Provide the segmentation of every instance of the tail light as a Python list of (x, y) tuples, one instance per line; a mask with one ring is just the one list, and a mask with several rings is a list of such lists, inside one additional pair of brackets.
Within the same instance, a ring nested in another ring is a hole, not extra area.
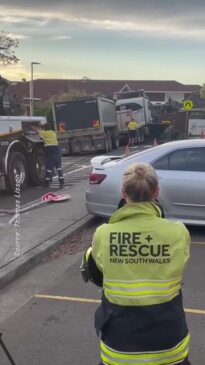
[(102, 174), (92, 173), (90, 174), (89, 183), (92, 184), (101, 184), (103, 182), (107, 175), (106, 174)]

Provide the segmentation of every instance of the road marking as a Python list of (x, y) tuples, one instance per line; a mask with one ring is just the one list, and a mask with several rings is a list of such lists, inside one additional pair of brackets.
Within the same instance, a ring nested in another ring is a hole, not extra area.
[[(89, 165), (85, 166), (84, 164), (84, 166), (75, 170), (74, 170), (64, 173), (64, 176), (66, 176), (75, 172), (77, 172), (90, 167), (93, 165)], [(54, 180), (58, 178), (58, 176), (56, 176), (52, 179)]]
[[(33, 208), (42, 205), (42, 202), (38, 200), (42, 198), (40, 196), (39, 198), (28, 203), (27, 203), (21, 207), (21, 212), (19, 213), (23, 213), (31, 210)], [(77, 172), (92, 166), (93, 165), (81, 165), (81, 168), (75, 169), (77, 170), (72, 170), (66, 173), (64, 173), (64, 176)], [(15, 213), (9, 221), (9, 224), (13, 224), (16, 218), (16, 214)], [(59, 179), (57, 175), (53, 177), (53, 180)]]
[[(37, 295), (33, 296), (36, 298), (43, 299), (57, 300), (64, 301), (69, 301), (87, 303), (101, 303), (101, 300), (93, 299), (82, 298), (76, 297), (61, 296), (47, 295)], [(201, 314), (205, 315), (205, 310), (203, 310), (197, 309), (185, 308), (185, 312), (188, 313), (197, 314)]]
[(35, 295), (35, 298), (48, 299), (58, 300), (65, 301), (83, 302), (90, 303), (99, 303), (102, 301), (100, 300), (91, 299), (83, 298), (73, 297), (61, 296), (45, 295)]
[(203, 242), (197, 241), (199, 242), (195, 241), (197, 242), (192, 242), (192, 244), (205, 245), (205, 242)]
[(194, 309), (186, 308), (185, 309), (186, 314), (187, 313), (200, 314), (204, 314), (205, 316), (205, 310)]

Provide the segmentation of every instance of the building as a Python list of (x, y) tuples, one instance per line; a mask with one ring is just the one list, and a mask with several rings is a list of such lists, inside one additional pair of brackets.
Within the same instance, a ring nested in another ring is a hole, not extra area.
[[(44, 101), (64, 93), (72, 92), (72, 90), (77, 90), (82, 91), (89, 95), (105, 95), (111, 97), (115, 97), (116, 93), (143, 90), (148, 96), (153, 103), (163, 103), (169, 100), (170, 98), (174, 100), (179, 101), (192, 97), (192, 95), (198, 95), (201, 87), (200, 85), (186, 85), (176, 81), (139, 80), (133, 81), (135, 80), (93, 80), (86, 78), (76, 80), (52, 79), (38, 79), (33, 81), (34, 87), (34, 96), (39, 98)], [(8, 92), (10, 95), (15, 94), (22, 98), (29, 98), (29, 81), (25, 82), (20, 82), (12, 83), (9, 87)]]

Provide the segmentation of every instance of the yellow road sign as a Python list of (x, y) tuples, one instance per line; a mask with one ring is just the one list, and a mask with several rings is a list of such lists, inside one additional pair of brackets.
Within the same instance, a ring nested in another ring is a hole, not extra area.
[(183, 104), (183, 109), (187, 110), (191, 110), (193, 107), (193, 102), (190, 100), (185, 100)]

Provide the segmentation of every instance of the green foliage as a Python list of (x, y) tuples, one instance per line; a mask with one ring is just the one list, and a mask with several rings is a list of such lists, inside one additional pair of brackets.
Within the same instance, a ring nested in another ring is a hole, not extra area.
[(87, 93), (81, 90), (73, 89), (69, 91), (70, 92), (60, 94), (46, 101), (39, 103), (34, 104), (34, 115), (37, 116), (46, 116), (48, 121), (53, 121), (52, 106), (53, 102), (58, 101), (68, 101), (76, 99), (76, 98), (85, 97), (87, 96)]
[(43, 116), (47, 117), (48, 122), (53, 120), (52, 111), (52, 102), (51, 100), (47, 100), (49, 101), (34, 104), (34, 115), (37, 116)]
[(0, 34), (0, 65), (7, 65), (16, 64), (19, 60), (15, 55), (15, 50), (18, 46), (19, 44), (19, 40), (16, 39), (11, 37), (9, 34), (3, 31), (1, 31)]
[(69, 92), (60, 94), (56, 97), (55, 98), (56, 101), (68, 101), (76, 99), (76, 98), (85, 97), (87, 96), (87, 93), (85, 91), (76, 89), (71, 89)]
[(203, 99), (205, 99), (205, 85), (204, 83), (200, 91), (200, 97)]

